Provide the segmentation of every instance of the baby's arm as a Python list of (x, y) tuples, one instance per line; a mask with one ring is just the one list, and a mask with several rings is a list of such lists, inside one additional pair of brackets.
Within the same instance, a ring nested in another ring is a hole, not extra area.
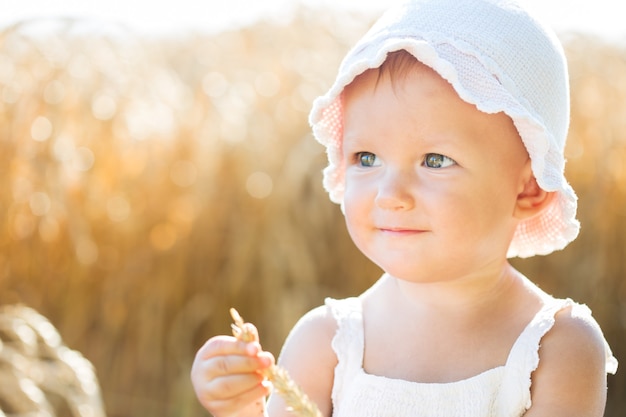
[(524, 417), (602, 417), (605, 408), (606, 396), (605, 347), (602, 334), (596, 323), (589, 319), (572, 314), (572, 309), (568, 308), (557, 314), (554, 326), (544, 337), (539, 352), (540, 364), (533, 374), (531, 391), (532, 405)]
[[(192, 367), (191, 378), (193, 386), (199, 401), (214, 417), (262, 417), (264, 413), (264, 397), (268, 395), (269, 389), (263, 382), (262, 370), (270, 367), (274, 362), (273, 356), (268, 352), (263, 352), (257, 341), (246, 343), (238, 340), (231, 336), (215, 336), (207, 341), (197, 353)], [(258, 341), (257, 332), (253, 325), (246, 324), (253, 333)]]
[[(336, 331), (336, 323), (327, 307), (323, 306), (311, 311), (302, 317), (292, 330), (283, 347), (279, 360), (279, 364), (288, 371), (293, 380), (298, 384), (312, 401), (316, 403), (323, 416), (328, 417), (332, 414), (331, 394), (335, 367), (338, 362), (330, 344)], [(286, 411), (286, 407), (282, 399), (273, 393), (268, 404), (269, 416), (274, 417), (293, 417)]]

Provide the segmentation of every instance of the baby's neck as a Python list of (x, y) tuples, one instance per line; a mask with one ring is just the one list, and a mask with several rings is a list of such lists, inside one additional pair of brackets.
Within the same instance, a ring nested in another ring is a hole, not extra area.
[(382, 281), (389, 281), (388, 284), (393, 285), (400, 295), (399, 301), (420, 310), (424, 309), (439, 314), (459, 314), (466, 315), (472, 311), (478, 311), (491, 306), (496, 302), (502, 300), (516, 283), (520, 283), (524, 277), (509, 264), (505, 263), (502, 267), (485, 274), (470, 276), (452, 280), (423, 283), (414, 283), (385, 274)]
[[(366, 372), (390, 378), (419, 382), (436, 382), (441, 383), (458, 381), (505, 364), (511, 348), (527, 324), (541, 307), (541, 293), (535, 291), (529, 281), (508, 265), (502, 272), (489, 280), (472, 280), (442, 283), (412, 283), (386, 275), (373, 287), (363, 295), (364, 351), (363, 367)], [(389, 355), (389, 346), (394, 346), (394, 355)]]

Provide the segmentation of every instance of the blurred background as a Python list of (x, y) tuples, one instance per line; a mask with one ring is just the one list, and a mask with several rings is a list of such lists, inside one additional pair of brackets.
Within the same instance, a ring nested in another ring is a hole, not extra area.
[[(50, 4), (25, 0), (19, 9), (9, 9), (0, 27), (0, 304), (6, 307), (0, 311), (0, 369), (20, 374), (19, 386), (35, 404), (47, 401), (34, 394), (37, 385), (52, 407), (46, 415), (97, 417), (100, 405), (108, 417), (197, 417), (208, 415), (197, 404), (188, 377), (195, 351), (212, 335), (230, 332), (230, 306), (258, 326), (265, 347), (276, 354), (293, 323), (307, 310), (322, 303), (325, 296), (344, 297), (360, 293), (377, 279), (380, 272), (354, 248), (347, 235), (339, 208), (330, 202), (321, 186), (321, 171), (326, 163), (325, 151), (312, 138), (306, 119), (312, 100), (330, 86), (341, 58), (372, 22), (383, 1), (366, 7), (329, 8), (328, 3), (269, 1), (264, 9), (254, 10), (253, 2), (233, 1), (230, 9), (193, 10), (176, 24), (160, 15), (173, 17), (174, 10), (128, 6), (141, 19), (127, 22), (114, 13), (123, 9), (115, 0), (88, 14), (84, 2), (70, 1), (66, 9), (52, 9)], [(589, 304), (617, 358), (626, 363), (626, 49), (624, 33), (609, 24), (615, 14), (605, 9), (582, 10), (588, 19), (579, 25), (574, 18), (581, 10), (568, 3), (568, 8), (541, 11), (556, 25), (567, 52), (571, 72), (572, 112), (566, 175), (579, 195), (580, 236), (565, 251), (513, 263), (551, 294)], [(76, 382), (53, 367), (47, 367), (55, 382), (6, 355), (16, 346), (43, 363), (62, 362), (96, 375), (97, 382), (81, 374)], [(609, 381), (607, 417), (626, 416), (626, 372), (622, 368)], [(21, 412), (7, 400), (16, 384), (0, 377), (0, 407), (8, 415)], [(63, 396), (70, 403), (82, 389), (92, 405), (57, 410)], [(600, 18), (601, 34), (585, 27), (595, 16)], [(40, 312), (13, 310), (16, 304)], [(569, 13), (574, 24), (558, 20)], [(66, 393), (49, 388), (67, 385)]]

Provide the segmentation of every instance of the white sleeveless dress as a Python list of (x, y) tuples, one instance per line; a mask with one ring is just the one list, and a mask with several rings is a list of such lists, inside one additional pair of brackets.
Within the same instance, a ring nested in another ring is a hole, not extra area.
[[(541, 339), (552, 327), (556, 313), (567, 306), (573, 306), (573, 313), (591, 318), (591, 312), (586, 306), (577, 304), (570, 300), (550, 299), (525, 328), (514, 344), (505, 365), (494, 368), (467, 379), (449, 383), (419, 383), (367, 374), (363, 368), (364, 336), (361, 301), (357, 298), (337, 300), (328, 298), (326, 302), (338, 324), (338, 329), (331, 344), (338, 358), (332, 394), (333, 417), (521, 417), (531, 405), (530, 389), (532, 372), (537, 368), (539, 361), (538, 351)], [(606, 343), (606, 371), (615, 374), (617, 362)]]

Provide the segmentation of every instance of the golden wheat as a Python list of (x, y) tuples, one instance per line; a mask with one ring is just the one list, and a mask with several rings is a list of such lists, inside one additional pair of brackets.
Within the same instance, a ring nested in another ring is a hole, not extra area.
[(0, 416), (4, 416), (3, 411), (9, 416), (23, 416), (30, 415), (74, 417), (84, 416), (105, 417), (99, 386), (92, 364), (78, 352), (66, 347), (55, 327), (43, 316), (31, 308), (21, 305), (0, 306), (0, 403), (1, 407)]
[[(274, 389), (284, 400), (290, 411), (299, 417), (322, 417), (321, 413), (317, 407), (291, 378), (286, 370), (276, 365), (274, 365), (264, 372), (264, 376), (272, 383)], [(232, 325), (233, 335), (240, 340), (247, 342), (252, 342), (255, 338), (253, 334), (249, 331), (242, 318), (235, 308), (231, 308), (230, 313), (234, 321)]]

